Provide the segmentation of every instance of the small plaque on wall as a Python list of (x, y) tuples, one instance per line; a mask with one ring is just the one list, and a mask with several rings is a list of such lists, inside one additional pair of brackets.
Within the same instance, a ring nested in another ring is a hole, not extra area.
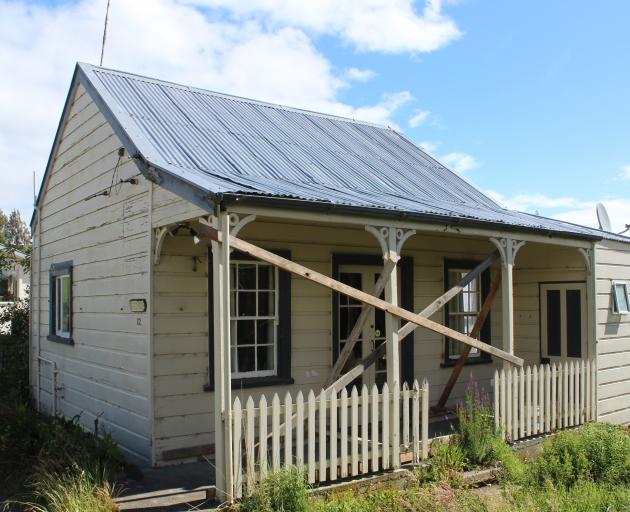
[(142, 312), (146, 312), (147, 308), (147, 303), (146, 299), (130, 299), (129, 303), (131, 312), (139, 313)]

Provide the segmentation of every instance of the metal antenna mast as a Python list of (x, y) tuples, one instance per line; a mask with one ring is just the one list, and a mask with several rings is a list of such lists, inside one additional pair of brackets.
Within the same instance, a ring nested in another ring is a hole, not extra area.
[(110, 4), (110, 0), (107, 0), (107, 5), (105, 18), (103, 35), (101, 52), (100, 61), (100, 66), (104, 65), (103, 64), (104, 55), (106, 40), (107, 33), (108, 17)]

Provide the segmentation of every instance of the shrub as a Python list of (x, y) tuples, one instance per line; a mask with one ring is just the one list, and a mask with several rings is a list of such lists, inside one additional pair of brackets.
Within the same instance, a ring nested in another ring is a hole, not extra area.
[(508, 476), (513, 480), (521, 481), (525, 474), (525, 469), (521, 460), (517, 457), (503, 438), (500, 432), (495, 432), (494, 419), (494, 413), (487, 393), (471, 378), (467, 390), (464, 402), (458, 407), (459, 429), (455, 437), (455, 443), (460, 446), (466, 460), (466, 466), (486, 466), (498, 463), (503, 466)]
[(430, 463), (419, 470), (418, 476), (421, 480), (435, 482), (447, 480), (463, 470), (466, 465), (466, 457), (460, 445), (452, 439), (450, 441), (444, 440), (436, 440), (432, 443)]
[(500, 509), (516, 512), (528, 512), (532, 511), (551, 512), (608, 512), (630, 510), (630, 491), (624, 487), (599, 484), (588, 481), (582, 481), (577, 485), (570, 488), (562, 487), (557, 487), (549, 483), (543, 486), (534, 488), (528, 487), (517, 490), (512, 489), (505, 494), (505, 502)]
[(0, 326), (9, 324), (9, 332), (5, 334), (0, 334), (0, 402), (5, 403), (26, 403), (29, 399), (29, 349), (28, 345), (29, 339), (29, 306), (28, 301), (21, 301), (4, 307), (0, 315)]
[(302, 512), (307, 510), (307, 491), (308, 487), (306, 481), (303, 471), (296, 468), (290, 468), (272, 474), (256, 486), (254, 492), (243, 499), (241, 503), (240, 510), (244, 512)]
[(34, 468), (53, 460), (60, 471), (79, 469), (95, 473), (103, 473), (115, 475), (122, 470), (124, 459), (116, 444), (108, 433), (100, 437), (83, 430), (78, 423), (78, 417), (71, 420), (40, 415), (27, 405), (6, 405), (0, 405), (0, 485), (7, 490), (18, 491), (20, 486), (33, 475)]
[(532, 465), (532, 479), (534, 483), (543, 484), (547, 481), (560, 486), (569, 487), (584, 479), (600, 483), (617, 484), (630, 484), (630, 435), (622, 428), (611, 424), (591, 423), (575, 431), (564, 431), (545, 441), (542, 452)]

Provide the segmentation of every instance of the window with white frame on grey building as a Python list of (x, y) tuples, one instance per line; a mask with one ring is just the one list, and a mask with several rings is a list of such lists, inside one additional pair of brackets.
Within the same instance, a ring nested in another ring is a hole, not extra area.
[[(480, 277), (477, 277), (461, 290), (461, 292), (454, 298), (450, 302), (448, 312), (448, 326), (457, 331), (469, 335), (473, 328), (480, 310), (482, 302)], [(450, 288), (456, 285), (464, 276), (470, 272), (470, 269), (448, 268), (448, 287)], [(450, 343), (448, 353), (450, 358), (458, 359), (463, 347), (460, 342), (453, 340), (449, 340)], [(472, 348), (468, 357), (477, 357), (480, 353), (476, 348)]]
[(263, 377), (277, 374), (277, 353), (278, 301), (278, 269), (264, 262), (232, 260), (230, 267), (230, 317), (231, 321), (230, 330), (231, 361), (233, 377)]

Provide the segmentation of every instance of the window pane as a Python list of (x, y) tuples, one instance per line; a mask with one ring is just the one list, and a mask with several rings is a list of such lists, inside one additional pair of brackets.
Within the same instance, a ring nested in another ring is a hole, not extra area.
[(260, 265), (258, 269), (258, 288), (262, 290), (271, 290), (275, 288), (274, 281), (274, 276), (275, 272), (273, 267), (265, 265)]
[(614, 296), (616, 307), (617, 312), (623, 313), (628, 311), (628, 303), (627, 288), (625, 283), (615, 283), (614, 288)]
[(258, 316), (275, 316), (275, 296), (274, 292), (259, 292), (258, 297)]
[(238, 322), (235, 320), (231, 320), (230, 325), (230, 345), (232, 346), (236, 345), (236, 341), (238, 326)]
[(238, 292), (238, 316), (256, 316), (256, 292)]
[(546, 313), (547, 319), (547, 356), (561, 356), (561, 299), (560, 290), (547, 290), (547, 309)]
[(238, 345), (251, 344), (255, 344), (255, 320), (240, 320), (237, 324), (237, 333), (236, 340)]
[(259, 346), (257, 349), (257, 371), (268, 371), (274, 369), (273, 359), (273, 346)]
[(255, 347), (241, 347), (237, 349), (238, 367), (238, 372), (250, 372), (255, 370)]
[(62, 312), (62, 330), (67, 333), (70, 332), (71, 303), (71, 284), (69, 276), (64, 276), (62, 280), (62, 301), (63, 305)]
[(256, 264), (244, 264), (238, 263), (238, 288), (241, 290), (256, 290)]
[(236, 372), (237, 364), (237, 352), (236, 348), (232, 348), (231, 351), (231, 371), (232, 373)]
[(581, 357), (581, 349), (582, 335), (581, 328), (582, 324), (581, 313), (581, 293), (579, 289), (566, 290), (566, 313), (567, 317), (566, 321), (567, 337), (567, 357)]
[(270, 344), (274, 342), (274, 324), (273, 320), (257, 320), (257, 344)]
[[(360, 273), (342, 272), (340, 275), (340, 280), (341, 282), (357, 289), (362, 289), (362, 276)], [(343, 305), (346, 304), (361, 304), (361, 302), (342, 294), (339, 294), (339, 304)]]

